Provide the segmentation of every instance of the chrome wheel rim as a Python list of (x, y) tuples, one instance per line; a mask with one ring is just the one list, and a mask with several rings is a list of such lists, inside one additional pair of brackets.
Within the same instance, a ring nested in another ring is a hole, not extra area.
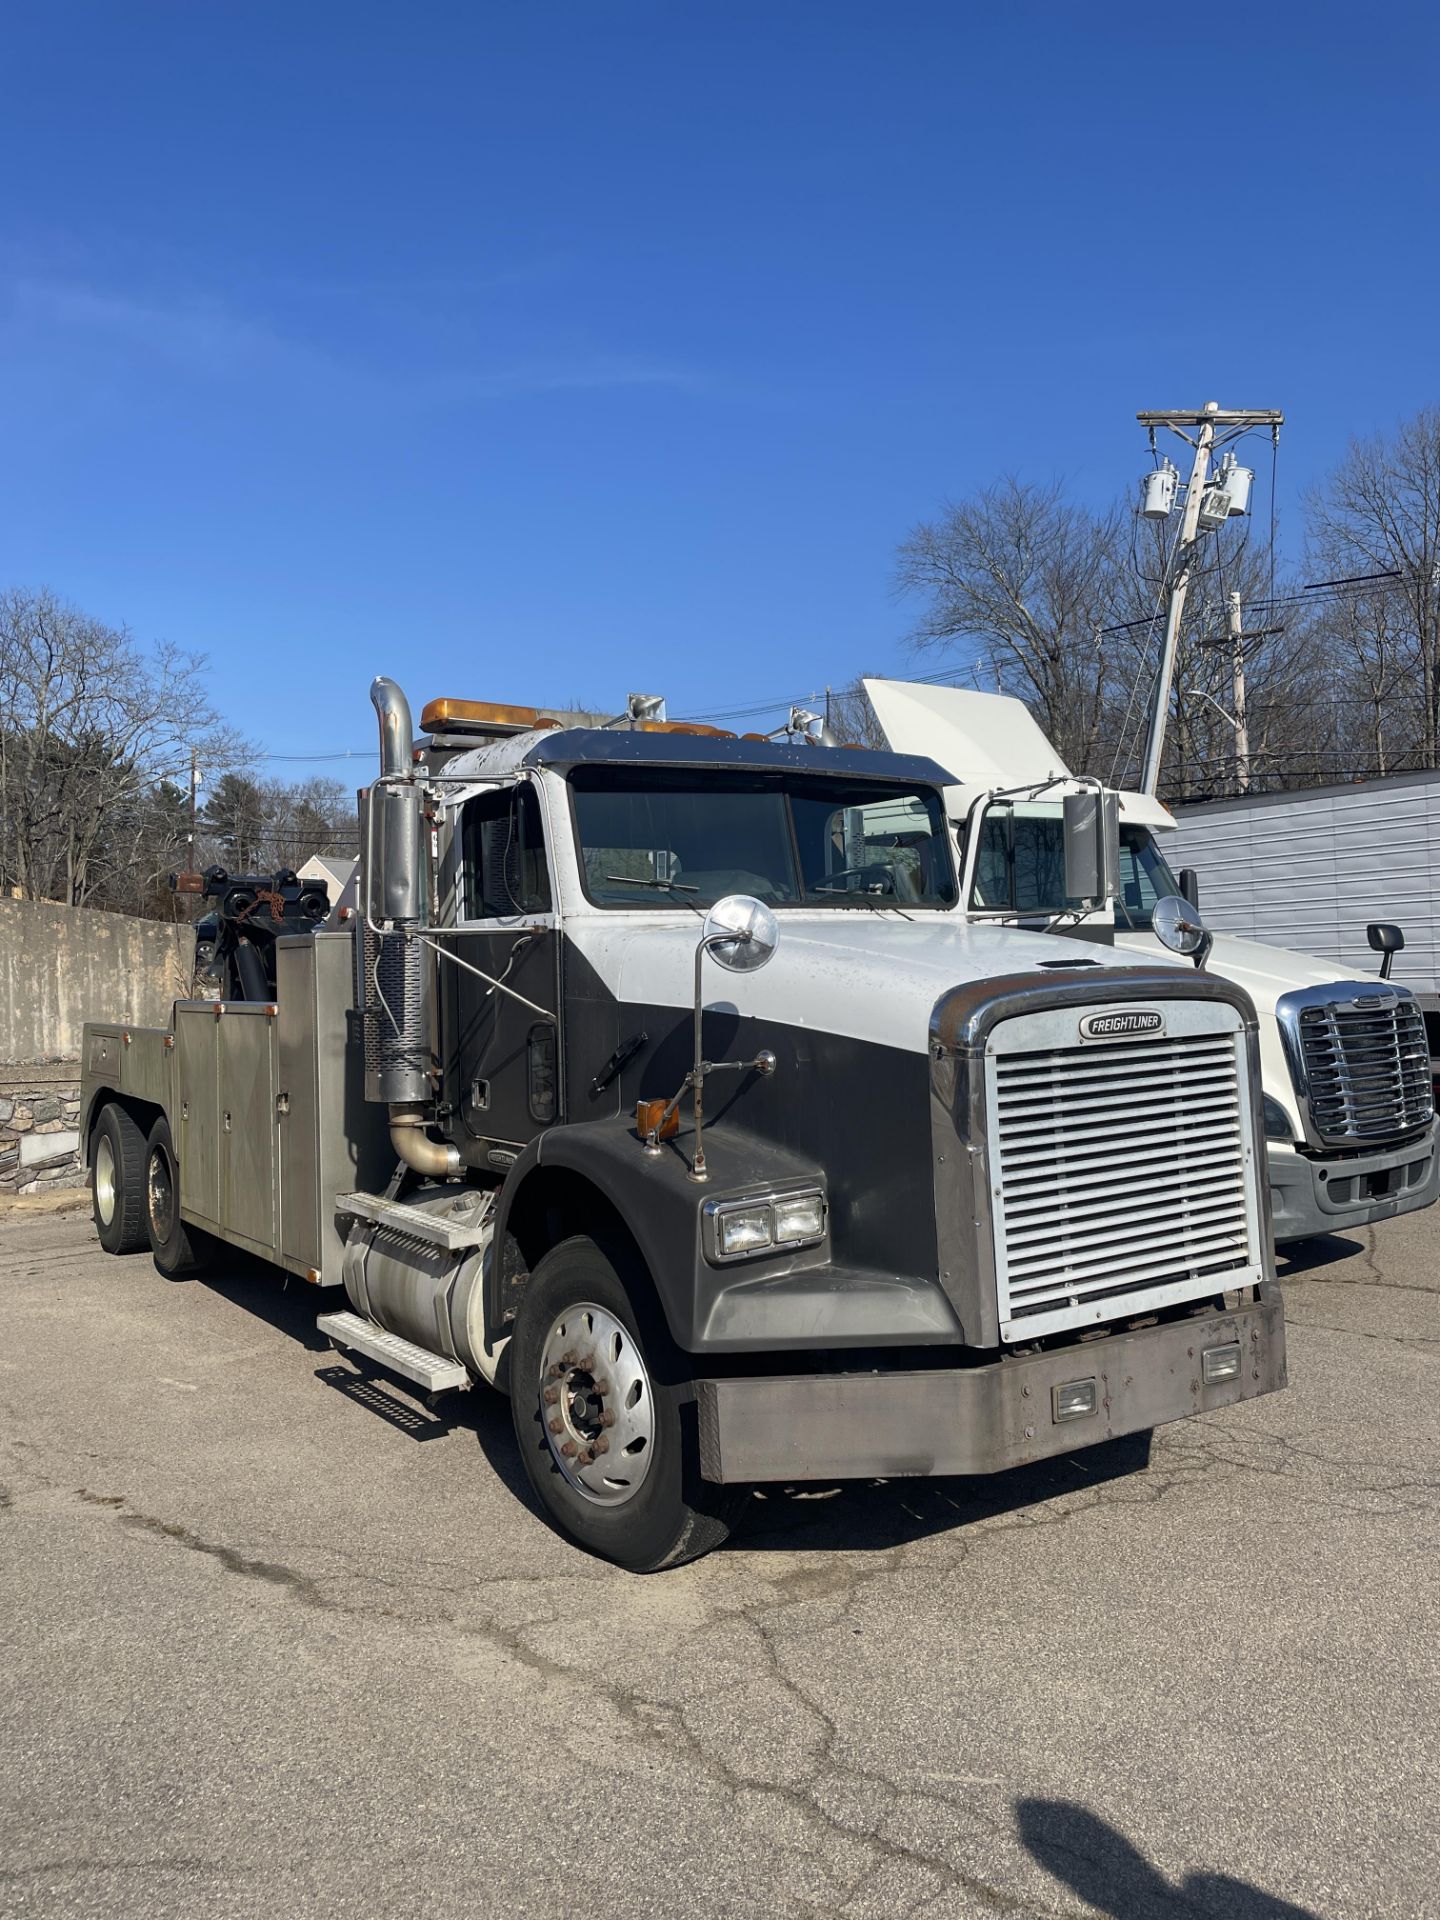
[(652, 1387), (641, 1351), (627, 1328), (609, 1311), (592, 1303), (578, 1303), (555, 1320), (542, 1348), (540, 1364), (540, 1406), (545, 1433), (555, 1464), (568, 1483), (587, 1500), (601, 1506), (619, 1506), (635, 1497), (648, 1474), (654, 1450), (655, 1413)]
[(96, 1208), (103, 1225), (110, 1226), (115, 1216), (117, 1199), (114, 1152), (109, 1136), (101, 1135), (96, 1149), (94, 1179), (94, 1189)]
[(150, 1153), (147, 1166), (147, 1202), (151, 1227), (157, 1241), (162, 1244), (168, 1239), (173, 1221), (173, 1185), (168, 1156), (157, 1146)]

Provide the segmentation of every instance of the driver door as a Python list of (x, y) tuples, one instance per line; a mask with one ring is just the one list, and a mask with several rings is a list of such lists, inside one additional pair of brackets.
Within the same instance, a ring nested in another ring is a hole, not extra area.
[(473, 796), (460, 810), (456, 929), (444, 943), (460, 964), (446, 966), (445, 1085), (456, 1143), (475, 1142), (490, 1165), (507, 1165), (532, 1138), (560, 1118), (558, 942), (540, 803), (533, 785), (528, 781)]

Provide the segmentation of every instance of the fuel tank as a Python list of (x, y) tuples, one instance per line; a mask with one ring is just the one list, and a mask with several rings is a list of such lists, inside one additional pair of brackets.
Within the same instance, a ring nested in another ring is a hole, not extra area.
[(433, 1240), (403, 1227), (357, 1218), (352, 1221), (343, 1260), (344, 1289), (356, 1311), (389, 1331), (437, 1355), (458, 1360), (479, 1378), (493, 1382), (504, 1338), (486, 1348), (483, 1279), (493, 1252), (494, 1193), (436, 1183), (407, 1194), (403, 1209), (428, 1215), (440, 1230)]

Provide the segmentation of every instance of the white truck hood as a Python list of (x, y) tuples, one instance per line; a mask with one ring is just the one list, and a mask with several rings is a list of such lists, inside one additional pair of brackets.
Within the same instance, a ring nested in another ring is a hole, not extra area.
[[(1255, 1004), (1260, 1022), (1263, 1091), (1284, 1108), (1298, 1137), (1303, 1137), (1298, 1105), (1276, 1018), (1276, 1004), (1282, 995), (1296, 988), (1334, 985), (1338, 978), (1333, 965), (1296, 952), (1217, 932), (1206, 970), (1244, 989)], [(1194, 967), (1191, 960), (1170, 954), (1149, 931), (1116, 931), (1116, 950), (1149, 961), (1165, 961), (1181, 967)]]

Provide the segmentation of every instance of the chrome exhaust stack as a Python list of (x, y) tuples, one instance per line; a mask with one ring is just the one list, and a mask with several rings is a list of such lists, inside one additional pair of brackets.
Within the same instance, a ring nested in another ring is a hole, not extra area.
[(428, 1107), (434, 1097), (431, 1039), (432, 968), (427, 964), (421, 933), (425, 923), (422, 796), (412, 763), (413, 719), (404, 693), (392, 679), (378, 675), (370, 693), (379, 720), (380, 776), (362, 798), (362, 815), (357, 1000), (363, 1018), (366, 1098), (389, 1105), (391, 1138), (398, 1156), (415, 1171), (432, 1177), (460, 1172), (461, 1160), (456, 1148), (427, 1137)]

